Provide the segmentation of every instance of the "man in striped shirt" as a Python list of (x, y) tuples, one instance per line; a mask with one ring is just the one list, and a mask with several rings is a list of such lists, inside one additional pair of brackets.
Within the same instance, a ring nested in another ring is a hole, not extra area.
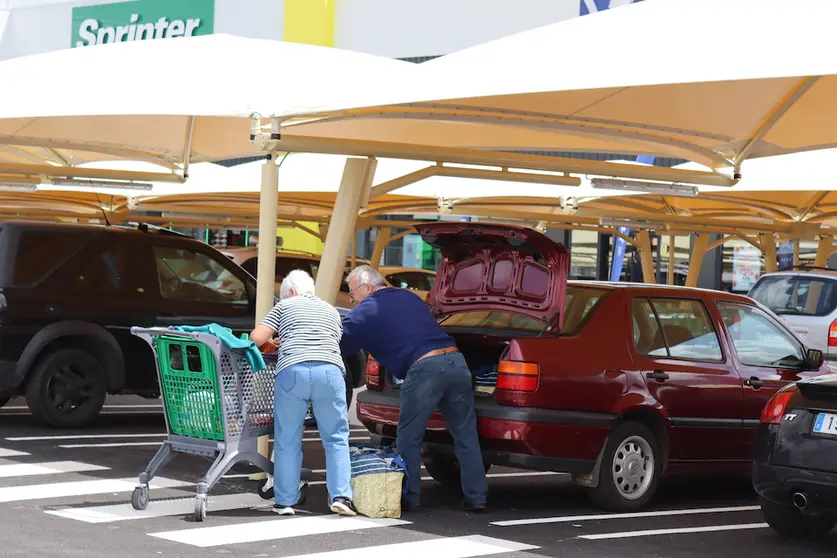
[(287, 275), (280, 287), (280, 301), (251, 333), (250, 338), (259, 348), (272, 340), (274, 334), (278, 335), (278, 357), (274, 390), (275, 411), (274, 460), (274, 479), (275, 511), (281, 515), (294, 515), (293, 505), (302, 504), (304, 483), (301, 483), (302, 443), (305, 416), (310, 402), (316, 415), (326, 457), (327, 486), (331, 511), (341, 515), (355, 516), (356, 511), (352, 502), (351, 471), (348, 441), (350, 432), (346, 399), (345, 370), (339, 344), (342, 333), (342, 323), (337, 310), (314, 295), (315, 282), (304, 270), (294, 270)]

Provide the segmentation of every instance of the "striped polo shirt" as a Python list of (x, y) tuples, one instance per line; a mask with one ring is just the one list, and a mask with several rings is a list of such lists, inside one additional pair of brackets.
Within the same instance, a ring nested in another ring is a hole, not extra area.
[(262, 325), (268, 326), (276, 332), (280, 342), (276, 372), (292, 365), (304, 362), (324, 362), (336, 365), (346, 373), (340, 350), (340, 342), (342, 334), (342, 323), (338, 312), (334, 307), (312, 294), (307, 294), (290, 297), (282, 300), (263, 318)]

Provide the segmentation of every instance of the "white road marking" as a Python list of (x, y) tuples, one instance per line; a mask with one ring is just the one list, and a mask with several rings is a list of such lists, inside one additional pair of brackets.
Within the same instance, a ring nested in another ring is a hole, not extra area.
[(695, 527), (661, 529), (620, 532), (577, 536), (576, 538), (590, 540), (599, 540), (661, 535), (684, 534), (728, 531), (752, 529), (759, 529), (768, 527), (768, 523), (750, 523), (748, 524), (722, 525), (713, 526)]
[(45, 475), (64, 473), (69, 473), (108, 470), (110, 468), (101, 466), (72, 461), (57, 461), (55, 462), (49, 462), (28, 464), (20, 463), (0, 465), (0, 478), (6, 478), (26, 476)]
[(406, 525), (411, 522), (395, 519), (372, 519), (364, 517), (310, 516), (311, 517), (288, 518), (211, 527), (189, 529), (156, 533), (150, 533), (150, 536), (203, 548), (234, 544), (238, 544), (358, 530)]
[(574, 522), (619, 519), (689, 515), (735, 512), (758, 511), (760, 506), (740, 506), (736, 507), (722, 507), (668, 510), (645, 512), (638, 512), (607, 514), (563, 516), (527, 519), (499, 521), (489, 523), (496, 526), (511, 526)]
[[(156, 442), (125, 442), (103, 443), (75, 444), (67, 444), (59, 445), (58, 447), (66, 449), (93, 448), (104, 448), (127, 447), (158, 446), (162, 445), (162, 441)], [(321, 438), (303, 438), (302, 442), (322, 442)], [(359, 441), (368, 440), (368, 437), (353, 437), (349, 436), (349, 441)]]
[[(70, 482), (38, 484), (32, 485), (8, 487), (0, 487), (0, 503), (47, 499), (98, 494), (128, 492), (132, 492), (137, 485), (137, 479), (133, 477), (124, 479), (106, 479)], [(189, 486), (195, 484), (159, 477), (151, 480), (150, 487), (153, 493), (154, 488), (173, 488)]]
[(0, 458), (12, 457), (29, 456), (29, 453), (5, 448), (0, 448)]
[(87, 434), (67, 435), (45, 436), (6, 437), (6, 441), (39, 441), (62, 440), (85, 439), (98, 439), (121, 438), (137, 438), (166, 437), (167, 433), (129, 434), (113, 433), (115, 434)]
[(381, 545), (300, 555), (295, 555), (289, 558), (359, 558), (376, 555), (383, 556), (433, 556), (433, 558), (460, 558), (484, 556), (514, 552), (522, 552), (536, 549), (540, 547), (478, 535), (443, 538)]
[[(145, 510), (135, 510), (130, 503), (81, 507), (45, 511), (48, 514), (89, 523), (103, 523), (161, 517), (194, 514), (195, 497), (189, 498), (156, 501), (152, 499)], [(209, 496), (207, 507), (209, 513), (215, 511), (269, 507), (273, 505), (272, 500), (265, 500), (254, 493)]]

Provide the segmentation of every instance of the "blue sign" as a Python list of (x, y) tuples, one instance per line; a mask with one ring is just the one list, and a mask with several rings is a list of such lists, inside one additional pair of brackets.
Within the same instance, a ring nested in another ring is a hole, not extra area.
[(793, 266), (794, 254), (793, 241), (781, 243), (780, 242), (777, 253), (777, 267), (779, 270), (792, 267)]
[[(623, 266), (626, 247), (626, 241), (624, 238), (616, 236), (615, 240), (611, 266), (610, 281), (615, 282), (619, 282), (621, 275)], [(631, 229), (627, 227), (618, 227), (618, 232), (626, 236), (631, 235)]]
[(635, 3), (642, 1), (643, 0), (580, 0), (580, 14), (581, 16), (605, 10)]

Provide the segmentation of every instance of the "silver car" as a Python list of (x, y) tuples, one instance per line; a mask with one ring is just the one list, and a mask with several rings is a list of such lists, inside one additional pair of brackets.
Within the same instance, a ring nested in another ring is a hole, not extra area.
[(822, 350), (827, 361), (837, 361), (837, 270), (797, 270), (769, 273), (761, 276), (747, 295), (768, 308), (783, 319), (788, 325), (809, 348)]

